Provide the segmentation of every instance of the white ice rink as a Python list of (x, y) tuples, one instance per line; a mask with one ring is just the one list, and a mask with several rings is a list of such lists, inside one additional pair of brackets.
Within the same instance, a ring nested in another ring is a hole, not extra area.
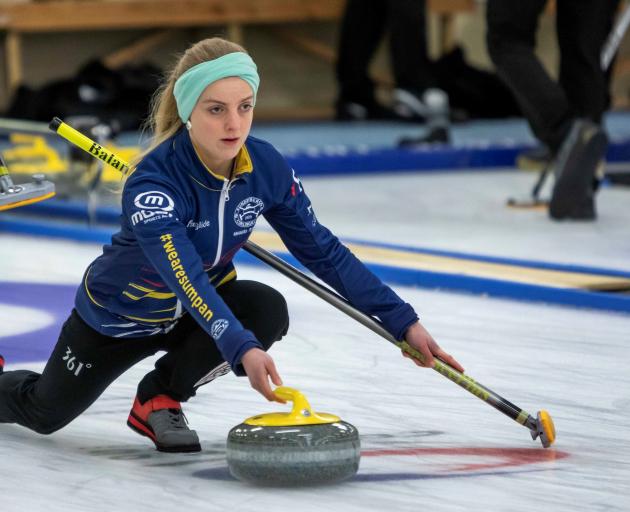
[[(549, 450), (531, 440), (528, 430), (431, 370), (417, 368), (387, 342), (270, 269), (241, 266), (238, 275), (272, 284), (288, 298), (291, 318), (290, 333), (271, 350), (285, 384), (303, 390), (315, 410), (335, 413), (360, 429), (363, 455), (356, 478), (333, 486), (297, 489), (255, 488), (230, 478), (225, 461), (225, 442), (228, 430), (252, 414), (289, 409), (266, 401), (248, 386), (247, 380), (228, 375), (203, 388), (185, 407), (189, 422), (203, 440), (201, 454), (161, 454), (124, 424), (139, 380), (151, 367), (150, 359), (126, 372), (83, 416), (52, 436), (44, 437), (13, 425), (0, 425), (0, 511), (277, 511), (528, 511), (626, 511), (630, 509), (630, 377), (630, 315), (409, 288), (395, 288), (419, 313), (423, 322), (440, 344), (458, 358), (470, 376), (531, 414), (546, 408), (556, 423), (557, 441)], [(429, 248), (630, 270), (630, 189), (606, 188), (599, 195), (599, 220), (595, 223), (553, 223), (541, 212), (511, 211), (503, 207), (507, 195), (530, 190), (533, 175), (495, 172), (470, 174), (398, 175), (357, 178), (304, 180), (320, 220), (339, 235)], [(0, 233), (0, 304), (4, 281), (77, 285), (85, 266), (101, 251), (99, 246)], [(42, 310), (2, 303), (0, 309), (0, 353), (19, 334), (58, 321)], [(15, 364), (7, 360), (7, 368), (42, 369), (43, 361)]]

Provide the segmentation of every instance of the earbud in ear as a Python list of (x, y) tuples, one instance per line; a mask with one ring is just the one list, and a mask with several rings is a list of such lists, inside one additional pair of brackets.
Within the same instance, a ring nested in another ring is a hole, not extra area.
[(185, 125), (188, 131), (189, 130), (193, 127), (192, 126), (191, 121), (189, 120), (187, 120)]

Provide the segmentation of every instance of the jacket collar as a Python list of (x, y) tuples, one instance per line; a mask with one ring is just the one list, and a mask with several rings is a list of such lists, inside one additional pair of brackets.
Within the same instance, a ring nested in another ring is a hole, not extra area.
[[(198, 154), (194, 146), (187, 130), (181, 129), (175, 136), (173, 140), (172, 147), (177, 159), (183, 164), (188, 173), (199, 185), (212, 190), (222, 190), (223, 182), (227, 179), (221, 175), (215, 173), (204, 164)], [(254, 169), (251, 157), (247, 148), (244, 144), (236, 155), (234, 172), (231, 180), (239, 178), (245, 178), (252, 173)]]

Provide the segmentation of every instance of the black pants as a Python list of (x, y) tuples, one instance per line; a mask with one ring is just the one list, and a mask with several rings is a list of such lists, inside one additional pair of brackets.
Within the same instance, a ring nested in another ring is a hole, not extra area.
[(556, 28), (561, 58), (558, 83), (550, 77), (535, 54), (535, 39), (539, 18), (548, 0), (487, 0), (487, 40), (488, 50), (499, 75), (513, 92), (535, 135), (553, 151), (557, 151), (576, 117), (588, 118), (598, 123), (609, 104), (608, 73), (601, 70), (600, 52), (611, 29), (614, 15), (620, 0), (557, 0)]
[(393, 74), (397, 87), (415, 90), (422, 90), (435, 85), (431, 75), (427, 49), (425, 0), (348, 0), (342, 21), (336, 75), (340, 87), (339, 96), (341, 101), (353, 101), (368, 104), (374, 100), (374, 85), (368, 73), (370, 62), (386, 30), (389, 30), (390, 55)]
[[(165, 349), (166, 354), (157, 361), (154, 369), (143, 378), (138, 387), (138, 397), (141, 403), (159, 394), (165, 394), (178, 401), (185, 401), (195, 395), (196, 388), (229, 370), (212, 339), (189, 315), (185, 315), (172, 330), (165, 334), (131, 339), (114, 338), (102, 335), (87, 325), (74, 310), (63, 326), (58, 342), (41, 375), (31, 371), (22, 370), (3, 372), (0, 376), (0, 423), (17, 423), (40, 433), (49, 434), (65, 426), (89, 407), (118, 376), (143, 359)], [(287, 332), (289, 319), (286, 302), (280, 293), (266, 285), (251, 281), (232, 281), (218, 288), (218, 292), (244, 327), (252, 330), (266, 351)]]

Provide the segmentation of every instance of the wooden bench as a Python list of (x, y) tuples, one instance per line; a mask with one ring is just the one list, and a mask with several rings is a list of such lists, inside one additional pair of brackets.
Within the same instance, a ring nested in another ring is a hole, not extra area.
[[(6, 87), (10, 95), (23, 80), (22, 38), (25, 34), (99, 30), (142, 29), (157, 29), (153, 33), (114, 53), (104, 57), (105, 65), (115, 68), (145, 54), (173, 34), (173, 30), (191, 27), (226, 26), (228, 38), (237, 42), (243, 41), (243, 26), (258, 24), (273, 24), (286, 26), (274, 26), (277, 35), (306, 51), (328, 60), (334, 60), (335, 50), (289, 29), (290, 24), (307, 22), (338, 21), (342, 14), (346, 0), (176, 0), (57, 0), (22, 0), (0, 4), (0, 30), (5, 32), (6, 74)], [(439, 17), (441, 34), (440, 39), (444, 48), (452, 42), (454, 14), (464, 11), (473, 11), (476, 6), (476, 0), (428, 0), (429, 12)]]

